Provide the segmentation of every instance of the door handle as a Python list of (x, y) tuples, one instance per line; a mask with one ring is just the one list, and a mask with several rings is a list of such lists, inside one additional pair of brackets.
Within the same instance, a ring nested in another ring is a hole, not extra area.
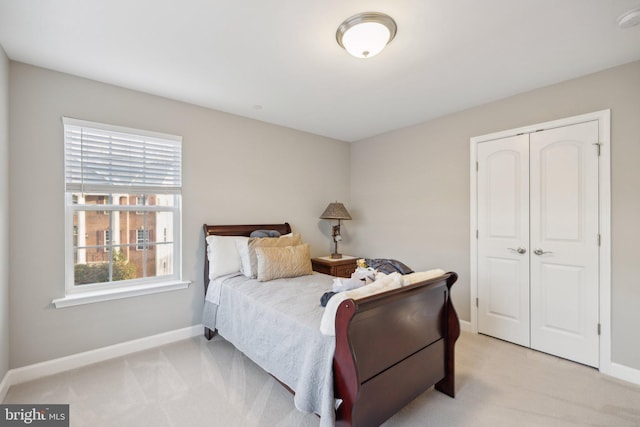
[(512, 248), (507, 248), (507, 249), (517, 253), (520, 254), (525, 254), (526, 252), (526, 248), (522, 247), (520, 247), (516, 249)]
[(534, 254), (538, 255), (539, 256), (545, 254), (549, 254), (553, 252), (549, 251), (545, 251), (539, 248), (538, 248), (534, 250)]

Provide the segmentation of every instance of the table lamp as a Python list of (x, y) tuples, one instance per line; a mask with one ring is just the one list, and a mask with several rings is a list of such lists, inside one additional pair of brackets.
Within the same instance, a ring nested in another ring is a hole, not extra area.
[(342, 239), (340, 231), (341, 220), (352, 220), (351, 216), (348, 212), (343, 204), (336, 201), (329, 204), (320, 217), (321, 219), (338, 220), (338, 224), (332, 226), (332, 236), (334, 243), (334, 252), (330, 254), (330, 259), (341, 259), (342, 255), (338, 251), (338, 242)]

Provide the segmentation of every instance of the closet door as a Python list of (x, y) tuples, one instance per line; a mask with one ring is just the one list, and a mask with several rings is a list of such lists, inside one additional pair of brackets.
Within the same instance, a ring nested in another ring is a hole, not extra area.
[(598, 158), (597, 147), (593, 144), (598, 142), (598, 121), (585, 123), (532, 133), (530, 137), (531, 227), (530, 265), (531, 271), (531, 347), (535, 349), (592, 366), (598, 366), (599, 343), (598, 330), (598, 276)]
[(479, 332), (526, 346), (530, 346), (529, 286), (529, 135), (520, 135), (481, 143), (478, 147), (478, 246), (478, 327)]

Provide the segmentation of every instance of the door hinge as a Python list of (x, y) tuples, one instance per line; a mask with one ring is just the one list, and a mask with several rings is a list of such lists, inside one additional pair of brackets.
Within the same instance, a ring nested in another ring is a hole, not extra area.
[(601, 325), (602, 324), (598, 323), (597, 328), (597, 333), (599, 337), (601, 334)]
[(479, 171), (479, 163), (480, 162), (476, 161), (476, 171)]
[(597, 156), (600, 156), (601, 154), (601, 147), (602, 143), (598, 142), (599, 143), (593, 143), (593, 145), (595, 145), (597, 149)]
[(477, 228), (476, 233), (476, 239), (480, 238), (479, 237), (479, 231)]
[(598, 234), (597, 236), (597, 240), (598, 246), (601, 246), (601, 234)]
[(476, 298), (475, 304), (476, 302), (476, 307), (479, 307), (479, 298)]

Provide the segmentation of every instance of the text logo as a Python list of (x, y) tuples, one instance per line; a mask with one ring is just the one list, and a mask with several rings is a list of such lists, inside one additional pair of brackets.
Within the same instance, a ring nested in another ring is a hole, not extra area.
[(0, 427), (28, 426), (49, 427), (69, 427), (69, 404), (41, 405), (15, 404), (2, 404), (0, 407)]

